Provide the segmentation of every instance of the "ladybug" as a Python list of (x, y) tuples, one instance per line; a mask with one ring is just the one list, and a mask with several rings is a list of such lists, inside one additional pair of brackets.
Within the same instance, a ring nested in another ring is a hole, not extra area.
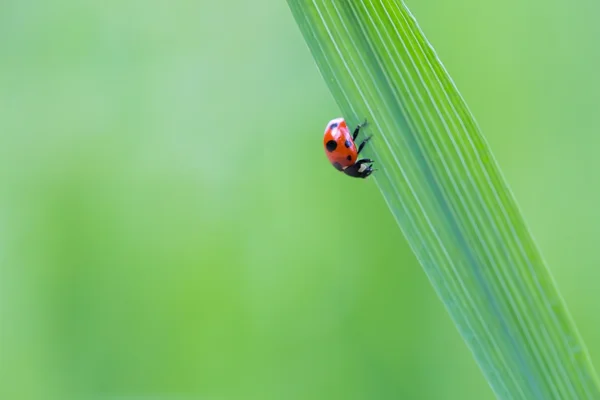
[(361, 128), (365, 126), (367, 122), (358, 125), (351, 135), (347, 125), (343, 118), (337, 118), (330, 121), (325, 129), (323, 141), (326, 155), (329, 160), (335, 168), (349, 176), (359, 178), (366, 178), (373, 172), (372, 165), (373, 161), (369, 159), (358, 159), (358, 156), (366, 144), (371, 139), (371, 135), (364, 139), (357, 148), (355, 142)]

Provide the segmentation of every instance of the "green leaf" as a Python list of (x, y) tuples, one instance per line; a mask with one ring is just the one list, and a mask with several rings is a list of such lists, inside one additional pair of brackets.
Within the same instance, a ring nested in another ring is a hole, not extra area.
[(600, 399), (598, 380), (584, 345), (475, 120), (451, 79), (405, 5), (397, 0), (288, 0), (289, 5), (322, 75), (350, 126), (369, 120), (365, 132), (374, 136), (366, 149), (366, 156), (375, 160), (378, 171), (372, 175), (402, 231), (498, 398), (509, 399)]

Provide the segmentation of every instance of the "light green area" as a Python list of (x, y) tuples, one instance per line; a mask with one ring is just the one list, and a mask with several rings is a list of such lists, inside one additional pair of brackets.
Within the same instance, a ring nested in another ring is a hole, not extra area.
[[(393, 220), (374, 182), (348, 179), (328, 165), (320, 143), (325, 123), (340, 112), (319, 74), (285, 2), (261, 1), (235, 3), (199, 1), (144, 2), (131, 0), (96, 2), (7, 0), (0, 3), (0, 399), (99, 399), (146, 395), (155, 399), (492, 399), (492, 393)], [(580, 1), (562, 4), (536, 1), (493, 4), (472, 0), (455, 2), (425, 0), (408, 3), (476, 115), (594, 359), (600, 358), (600, 314), (598, 308), (600, 209), (597, 106), (600, 102), (597, 4)]]

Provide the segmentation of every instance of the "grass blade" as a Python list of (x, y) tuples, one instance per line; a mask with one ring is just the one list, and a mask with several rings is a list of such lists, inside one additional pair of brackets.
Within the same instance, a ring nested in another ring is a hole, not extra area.
[(379, 171), (373, 176), (395, 218), (498, 398), (507, 399), (600, 399), (598, 380), (586, 350), (514, 200), (472, 115), (446, 71), (405, 5), (398, 0), (288, 0), (289, 6), (327, 84), (349, 124), (356, 125), (366, 117), (369, 122), (365, 132), (374, 136), (365, 155), (376, 160)]

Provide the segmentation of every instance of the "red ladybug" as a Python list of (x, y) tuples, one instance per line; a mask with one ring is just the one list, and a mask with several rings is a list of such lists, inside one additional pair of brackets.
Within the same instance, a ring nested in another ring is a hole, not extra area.
[(329, 160), (335, 168), (349, 176), (359, 178), (366, 178), (373, 172), (372, 165), (373, 161), (369, 159), (358, 159), (358, 156), (366, 144), (371, 138), (371, 136), (364, 139), (357, 148), (354, 141), (355, 141), (362, 127), (366, 125), (366, 121), (356, 127), (352, 136), (343, 118), (336, 118), (329, 122), (324, 133), (323, 142), (326, 154)]

